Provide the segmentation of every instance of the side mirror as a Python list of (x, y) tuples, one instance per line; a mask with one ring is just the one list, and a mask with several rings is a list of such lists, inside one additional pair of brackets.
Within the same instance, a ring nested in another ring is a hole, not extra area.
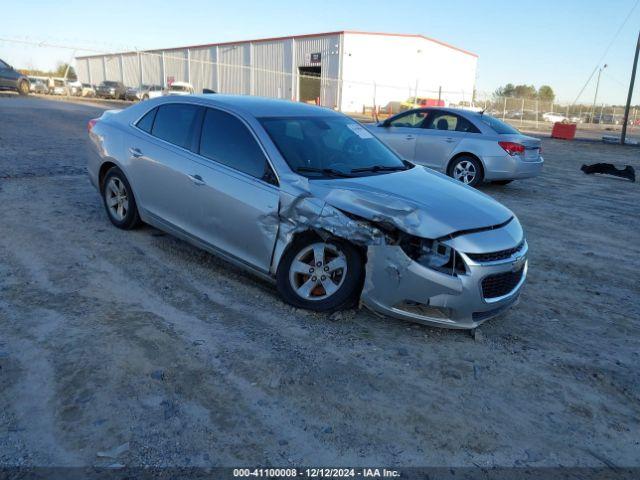
[(390, 120), (389, 119), (385, 119), (380, 125), (382, 127), (387, 128), (391, 126)]

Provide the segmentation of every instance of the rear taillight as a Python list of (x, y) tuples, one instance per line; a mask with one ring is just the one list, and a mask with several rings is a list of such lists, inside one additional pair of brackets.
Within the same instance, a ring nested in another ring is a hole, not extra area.
[(95, 125), (99, 120), (98, 118), (90, 119), (87, 125), (87, 131), (90, 133)]
[(509, 154), (513, 156), (524, 153), (525, 149), (524, 145), (513, 142), (502, 141), (497, 143)]

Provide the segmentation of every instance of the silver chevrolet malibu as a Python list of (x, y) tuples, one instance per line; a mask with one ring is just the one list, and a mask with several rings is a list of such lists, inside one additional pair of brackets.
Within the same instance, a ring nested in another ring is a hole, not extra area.
[(101, 194), (109, 220), (118, 228), (132, 229), (142, 221), (183, 239), (274, 282), (285, 301), (297, 307), (320, 311), (333, 311), (362, 304), (380, 313), (426, 324), (471, 329), (517, 302), (527, 271), (527, 246), (521, 226), (513, 213), (489, 197), (443, 175), (403, 160), (354, 120), (334, 111), (299, 103), (246, 96), (203, 95), (159, 98), (118, 111), (109, 111), (88, 123), (89, 134), (96, 153), (88, 161), (89, 178)]

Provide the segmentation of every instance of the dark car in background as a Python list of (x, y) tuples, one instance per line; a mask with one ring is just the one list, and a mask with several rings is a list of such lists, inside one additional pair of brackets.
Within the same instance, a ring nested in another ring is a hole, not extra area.
[(105, 81), (96, 87), (95, 92), (97, 97), (102, 98), (120, 99), (124, 100), (126, 97), (126, 89), (125, 85), (121, 82), (113, 81)]
[(30, 84), (28, 78), (24, 75), (17, 71), (11, 66), (2, 60), (0, 58), (0, 90), (12, 90), (16, 91), (21, 95), (28, 95), (30, 90)]

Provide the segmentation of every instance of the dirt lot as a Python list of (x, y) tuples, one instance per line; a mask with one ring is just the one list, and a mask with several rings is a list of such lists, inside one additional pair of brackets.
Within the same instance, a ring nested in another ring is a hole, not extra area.
[(149, 227), (128, 233), (112, 228), (84, 171), (87, 120), (101, 113), (97, 107), (6, 95), (0, 104), (0, 466), (93, 465), (230, 466), (234, 465), (539, 466), (640, 466), (640, 272), (639, 184), (612, 178), (586, 176), (579, 171), (580, 164), (607, 161), (640, 167), (640, 149), (591, 143), (544, 140), (545, 170), (541, 178), (482, 188), (512, 209), (525, 227), (530, 245), (530, 276), (519, 306), (484, 325), (475, 339), (467, 332), (437, 330), (353, 310), (335, 318), (292, 309), (280, 300), (274, 288), (184, 243)]

